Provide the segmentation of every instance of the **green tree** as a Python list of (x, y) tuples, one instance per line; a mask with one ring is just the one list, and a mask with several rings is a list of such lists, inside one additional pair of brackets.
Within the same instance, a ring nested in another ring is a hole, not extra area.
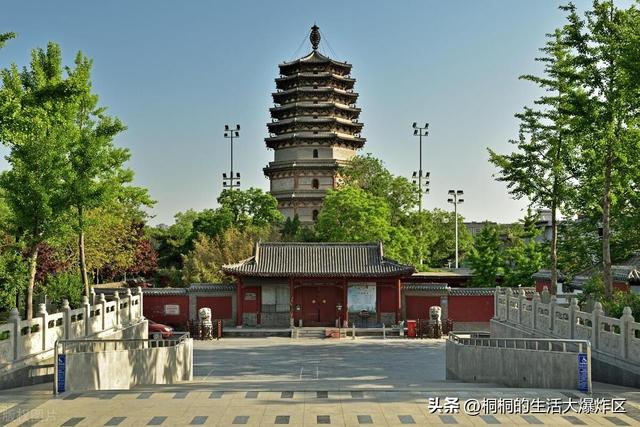
[(182, 276), (184, 284), (196, 283), (219, 282), (225, 278), (224, 274), (221, 269), (223, 265), (238, 262), (251, 256), (256, 242), (267, 237), (267, 230), (255, 227), (250, 227), (243, 230), (232, 228), (225, 230), (222, 234), (212, 237), (201, 234), (198, 235), (194, 243), (194, 248), (187, 254), (183, 256), (183, 265)]
[(385, 167), (382, 161), (374, 157), (370, 153), (364, 156), (356, 156), (344, 167), (340, 169), (340, 175), (343, 187), (357, 187), (370, 194), (384, 199), (389, 207), (390, 211), (391, 224), (395, 226), (403, 221), (412, 209), (418, 205), (418, 188), (403, 177), (392, 175)]
[(265, 193), (261, 190), (256, 188), (250, 188), (247, 190), (241, 191), (237, 190), (225, 189), (218, 198), (220, 209), (227, 210), (231, 213), (232, 223), (237, 227), (242, 229), (248, 226), (263, 227), (268, 227), (280, 223), (283, 219), (282, 215), (277, 208), (277, 201), (271, 194)]
[(576, 69), (573, 84), (583, 89), (581, 94), (572, 101), (580, 109), (576, 115), (581, 131), (577, 175), (580, 182), (576, 208), (580, 212), (597, 212), (601, 215), (603, 279), (606, 299), (612, 297), (611, 217), (613, 211), (638, 189), (640, 182), (640, 122), (638, 118), (640, 82), (640, 14), (634, 6), (626, 10), (616, 8), (613, 1), (594, 0), (592, 9), (586, 12), (584, 19), (579, 16), (573, 4), (566, 6), (568, 22), (563, 29), (566, 36), (566, 44), (574, 53), (573, 63)]
[(7, 41), (16, 37), (16, 34), (13, 32), (10, 32), (6, 33), (0, 33), (0, 49), (2, 49)]
[(534, 286), (533, 274), (540, 270), (545, 264), (546, 258), (544, 244), (538, 241), (540, 234), (540, 230), (537, 224), (538, 214), (533, 212), (529, 209), (526, 215), (522, 221), (512, 229), (509, 238), (509, 247), (505, 249), (504, 256), (505, 260), (504, 277), (503, 285), (512, 287), (521, 286)]
[(31, 320), (33, 312), (33, 295), (39, 244), (57, 233), (67, 209), (64, 199), (64, 178), (68, 162), (65, 153), (74, 118), (73, 111), (65, 101), (67, 88), (62, 76), (61, 53), (57, 45), (51, 42), (45, 50), (37, 49), (32, 52), (31, 67), (20, 73), (16, 65), (2, 71), (2, 87), (0, 91), (0, 142), (9, 147), (8, 162), (11, 168), (0, 175), (0, 186), (5, 192), (6, 200), (13, 213), (15, 229), (20, 231), (24, 243), (27, 248), (29, 263), (29, 277), (26, 300), (26, 317)]
[(318, 236), (322, 241), (339, 242), (389, 242), (391, 230), (390, 221), (390, 210), (385, 200), (381, 197), (372, 195), (359, 188), (353, 187), (345, 187), (338, 190), (329, 190), (324, 200), (315, 228)]
[(431, 218), (431, 222), (434, 233), (428, 251), (428, 264), (433, 267), (440, 267), (447, 266), (455, 256), (455, 223), (457, 219), (459, 235), (458, 237), (460, 260), (464, 259), (472, 249), (474, 242), (473, 237), (469, 232), (464, 223), (464, 218), (460, 215), (456, 218), (455, 213), (439, 209), (435, 209), (431, 211), (426, 211)]
[[(117, 119), (106, 115), (104, 107), (98, 107), (98, 96), (92, 92), (91, 73), (92, 61), (79, 52), (75, 57), (75, 69), (68, 69), (68, 80), (73, 95), (68, 98), (75, 111), (75, 131), (67, 149), (69, 166), (65, 180), (66, 203), (75, 211), (80, 274), (86, 295), (90, 293), (85, 250), (85, 234), (87, 229), (86, 218), (89, 210), (111, 206), (125, 191), (128, 196), (132, 194), (131, 190), (126, 190), (122, 188), (133, 181), (133, 172), (123, 165), (130, 159), (130, 153), (127, 149), (115, 147), (112, 139), (127, 128)], [(144, 189), (136, 189), (138, 201), (148, 206), (152, 204)]]
[(476, 236), (474, 247), (469, 257), (470, 262), (473, 273), (472, 283), (477, 286), (488, 287), (496, 286), (499, 278), (503, 277), (504, 271), (504, 263), (503, 244), (501, 240), (499, 231), (496, 226), (487, 224)]
[[(545, 47), (541, 49), (545, 56), (535, 59), (545, 64), (544, 76), (523, 75), (521, 79), (531, 81), (544, 90), (544, 94), (536, 100), (534, 108), (525, 107), (524, 111), (515, 115), (520, 121), (519, 139), (511, 141), (518, 150), (508, 155), (500, 155), (489, 149), (491, 162), (499, 168), (499, 181), (507, 182), (510, 194), (517, 199), (527, 197), (533, 205), (548, 207), (551, 211), (551, 229), (550, 254), (551, 286), (555, 287), (558, 278), (557, 251), (558, 212), (563, 210), (571, 198), (573, 190), (572, 165), (576, 152), (575, 142), (576, 137), (571, 125), (573, 114), (573, 100), (577, 91), (573, 83), (575, 71), (570, 50), (566, 45), (561, 31), (557, 30), (552, 34), (548, 34), (549, 39)], [(524, 251), (527, 245), (517, 244), (518, 251)], [(520, 262), (524, 261), (520, 255), (513, 253), (511, 257), (520, 257)]]

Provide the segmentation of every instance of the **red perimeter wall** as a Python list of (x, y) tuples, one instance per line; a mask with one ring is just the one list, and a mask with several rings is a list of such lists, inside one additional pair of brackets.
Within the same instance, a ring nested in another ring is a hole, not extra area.
[(448, 298), (448, 318), (456, 322), (489, 322), (494, 314), (494, 298), (492, 295), (484, 296), (462, 296), (450, 295)]
[[(212, 309), (212, 319), (220, 319), (224, 320), (228, 319), (232, 319), (232, 296), (226, 296), (206, 297), (198, 296), (196, 300), (196, 311), (203, 307), (207, 307)], [(197, 317), (197, 312), (194, 317), (198, 318)]]
[[(143, 296), (143, 315), (147, 318), (158, 323), (174, 326), (184, 327), (188, 323), (189, 315), (189, 300), (187, 295), (166, 296), (164, 295), (147, 295), (149, 294)], [(179, 315), (164, 315), (164, 305), (177, 305), (180, 307), (179, 311)]]
[(405, 296), (406, 312), (406, 320), (429, 319), (429, 308), (432, 306), (440, 306), (440, 296)]

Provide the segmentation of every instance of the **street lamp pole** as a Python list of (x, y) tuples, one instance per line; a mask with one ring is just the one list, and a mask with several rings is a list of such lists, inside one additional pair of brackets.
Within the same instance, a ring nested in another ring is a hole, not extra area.
[(226, 173), (223, 173), (223, 188), (228, 188), (232, 189), (240, 187), (240, 173), (236, 172), (234, 177), (233, 164), (233, 144), (234, 138), (239, 138), (240, 125), (236, 123), (235, 129), (230, 127), (229, 125), (224, 125), (224, 138), (230, 139), (230, 172), (228, 178)]
[(465, 201), (459, 197), (464, 194), (462, 190), (449, 190), (448, 193), (451, 197), (448, 199), (448, 203), (452, 203), (454, 206), (455, 235), (455, 268), (458, 269), (459, 267), (459, 238), (458, 227), (457, 206)]
[[(422, 137), (428, 136), (428, 130), (429, 124), (425, 123), (424, 127), (419, 127), (415, 121), (412, 126), (414, 130), (413, 136), (419, 136), (419, 170), (416, 174), (416, 171), (413, 172), (413, 183), (418, 185), (419, 191), (419, 212), (423, 211), (422, 210), (422, 203), (423, 193), (428, 193), (429, 178), (430, 174), (429, 172), (423, 173), (422, 164)], [(423, 184), (427, 187), (425, 191), (422, 190)]]

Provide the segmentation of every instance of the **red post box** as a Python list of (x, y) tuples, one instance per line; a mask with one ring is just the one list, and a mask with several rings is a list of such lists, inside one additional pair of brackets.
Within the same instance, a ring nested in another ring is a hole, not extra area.
[(407, 320), (407, 336), (410, 338), (416, 338), (417, 334), (417, 321), (415, 320)]

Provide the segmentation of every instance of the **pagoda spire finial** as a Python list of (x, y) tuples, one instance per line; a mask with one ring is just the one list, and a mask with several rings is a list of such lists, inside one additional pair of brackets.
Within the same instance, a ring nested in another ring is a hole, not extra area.
[(310, 38), (313, 50), (316, 51), (318, 48), (321, 38), (319, 28), (314, 22), (314, 24), (311, 29)]

